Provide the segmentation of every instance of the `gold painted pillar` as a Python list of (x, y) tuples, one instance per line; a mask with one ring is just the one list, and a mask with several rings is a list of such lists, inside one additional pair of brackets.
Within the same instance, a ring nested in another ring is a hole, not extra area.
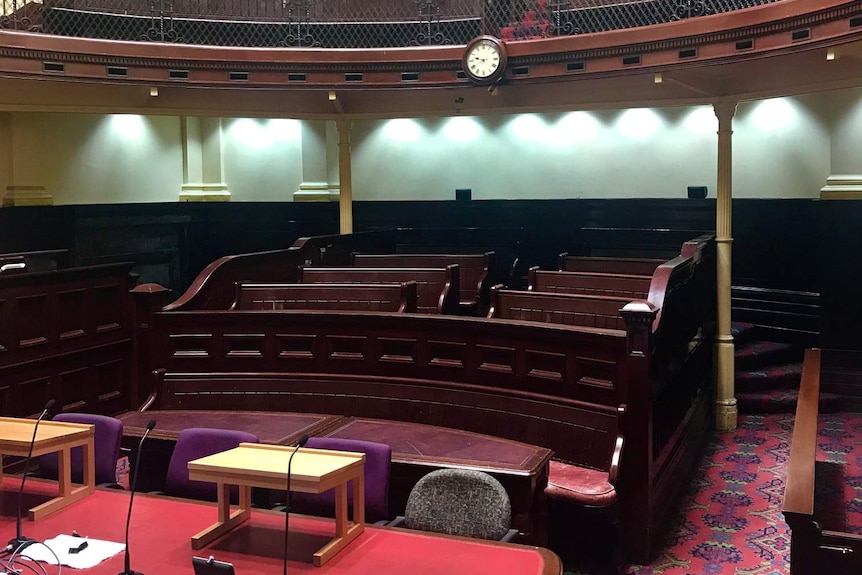
[(731, 332), (731, 280), (732, 228), (731, 224), (732, 204), (732, 123), (737, 103), (733, 101), (720, 101), (713, 106), (718, 120), (718, 157), (716, 223), (717, 261), (717, 330), (715, 348), (716, 372), (716, 396), (715, 400), (716, 414), (716, 428), (722, 432), (737, 429), (737, 404), (734, 388), (734, 344)]
[(340, 234), (349, 234), (353, 232), (352, 191), (351, 156), (351, 138), (352, 122), (340, 120), (336, 123), (339, 135), (339, 176), (340, 194), (339, 198), (340, 218)]

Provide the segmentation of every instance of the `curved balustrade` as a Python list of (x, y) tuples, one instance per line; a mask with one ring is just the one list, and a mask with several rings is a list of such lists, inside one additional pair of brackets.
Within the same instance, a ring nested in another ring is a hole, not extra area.
[(511, 41), (591, 33), (639, 27), (743, 9), (781, 0), (494, 0), (373, 0), (364, 2), (309, 0), (46, 0), (42, 2), (2, 0), (3, 12), (0, 27), (66, 36), (122, 40), (138, 40), (209, 45), (246, 46), (349, 48), (396, 47), (431, 45), (463, 45), (478, 34), (489, 33)]

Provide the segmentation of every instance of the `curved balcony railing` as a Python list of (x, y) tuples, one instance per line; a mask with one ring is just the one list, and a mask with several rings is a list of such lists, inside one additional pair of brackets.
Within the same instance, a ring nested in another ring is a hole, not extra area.
[(582, 34), (647, 26), (768, 4), (779, 0), (43, 0), (0, 0), (0, 28), (67, 36), (118, 40), (151, 41), (222, 46), (355, 48), (403, 47), (429, 45), (461, 45), (480, 34), (492, 34), (510, 41)]

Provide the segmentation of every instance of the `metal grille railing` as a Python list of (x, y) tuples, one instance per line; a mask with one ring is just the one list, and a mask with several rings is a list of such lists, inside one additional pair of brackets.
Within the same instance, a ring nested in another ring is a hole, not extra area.
[(632, 28), (741, 9), (780, 0), (33, 0), (0, 0), (0, 28), (76, 37), (233, 46), (266, 46), (344, 48), (398, 47), (421, 45), (460, 45), (483, 33), (495, 35), (509, 41)]

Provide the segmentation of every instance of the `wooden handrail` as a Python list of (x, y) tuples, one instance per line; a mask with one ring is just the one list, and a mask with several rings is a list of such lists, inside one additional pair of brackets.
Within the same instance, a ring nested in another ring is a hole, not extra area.
[(814, 486), (820, 371), (820, 349), (810, 349), (805, 352), (801, 385), (798, 400), (787, 471), (787, 477), (783, 509), (784, 513), (794, 513), (812, 515), (814, 511)]

